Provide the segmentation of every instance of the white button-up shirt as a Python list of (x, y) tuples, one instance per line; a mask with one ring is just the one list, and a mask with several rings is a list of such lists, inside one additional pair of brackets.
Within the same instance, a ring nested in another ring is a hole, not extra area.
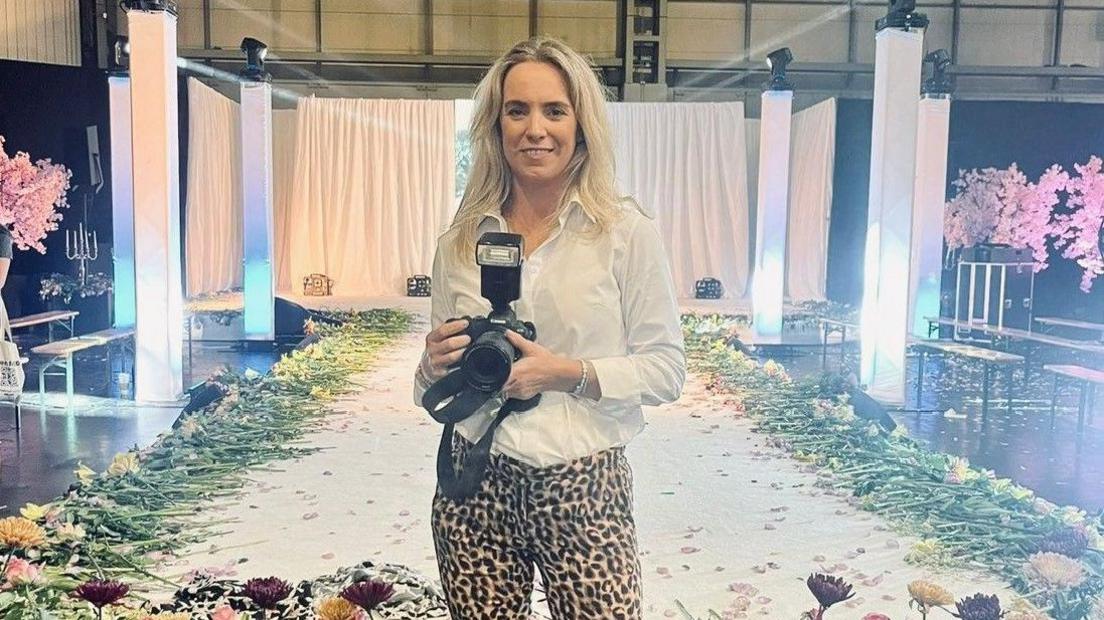
[[(533, 321), (537, 332), (536, 341), (557, 355), (591, 362), (603, 395), (596, 401), (562, 392), (544, 392), (537, 408), (508, 416), (498, 429), (491, 450), (540, 468), (561, 463), (627, 443), (644, 428), (642, 405), (657, 405), (678, 399), (685, 379), (685, 353), (677, 303), (667, 258), (655, 221), (630, 205), (608, 234), (587, 236), (581, 232), (589, 217), (578, 202), (573, 200), (560, 216), (554, 232), (522, 265), (521, 298), (514, 305), (519, 320)], [(433, 267), (431, 325), (433, 330), (450, 318), (487, 315), (491, 304), (480, 295), (480, 269), (472, 255), (471, 260), (455, 261), (456, 230), (449, 230), (439, 238)], [(504, 400), (495, 396), (470, 418), (456, 425), (457, 432), (471, 442), (479, 440)], [(509, 232), (507, 224), (500, 211), (486, 213), (478, 232)], [(427, 385), (415, 378), (414, 398), (419, 407)]]

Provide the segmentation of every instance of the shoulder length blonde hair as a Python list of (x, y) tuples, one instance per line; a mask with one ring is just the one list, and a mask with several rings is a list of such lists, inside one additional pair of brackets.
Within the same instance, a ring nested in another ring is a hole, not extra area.
[(468, 183), (452, 225), (458, 235), (458, 242), (454, 246), (460, 257), (473, 254), (477, 230), (485, 212), (505, 207), (512, 188), (512, 174), (503, 151), (500, 120), (504, 95), (504, 80), (510, 69), (523, 62), (542, 62), (556, 67), (564, 78), (578, 124), (579, 134), (575, 151), (565, 171), (568, 176), (567, 190), (561, 200), (560, 209), (565, 208), (567, 196), (577, 193), (584, 210), (596, 222), (592, 230), (597, 233), (608, 231), (620, 212), (620, 200), (615, 187), (615, 166), (604, 89), (591, 65), (585, 58), (557, 38), (535, 37), (517, 44), (494, 63), (475, 90), (475, 102), (470, 131), (473, 158)]

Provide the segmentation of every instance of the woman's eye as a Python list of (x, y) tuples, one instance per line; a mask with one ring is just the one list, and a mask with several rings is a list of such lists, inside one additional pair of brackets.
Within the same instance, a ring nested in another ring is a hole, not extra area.
[(548, 113), (551, 117), (555, 118), (559, 118), (565, 116), (566, 116), (566, 112), (563, 108), (555, 107), (549, 109)]
[(524, 111), (519, 108), (512, 108), (507, 110), (507, 116), (512, 118), (516, 118), (520, 117), (524, 115)]

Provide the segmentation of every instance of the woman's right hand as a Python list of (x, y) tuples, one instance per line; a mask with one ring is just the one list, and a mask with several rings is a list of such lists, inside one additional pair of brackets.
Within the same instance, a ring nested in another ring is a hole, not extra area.
[(445, 322), (426, 336), (426, 348), (421, 361), (422, 371), (431, 382), (435, 382), (447, 375), (449, 367), (460, 361), (464, 351), (470, 343), (471, 338), (462, 332), (468, 327), (469, 321), (465, 319)]

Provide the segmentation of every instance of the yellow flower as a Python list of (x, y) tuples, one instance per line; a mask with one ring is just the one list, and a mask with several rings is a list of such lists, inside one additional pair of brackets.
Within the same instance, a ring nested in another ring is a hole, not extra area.
[(87, 484), (91, 482), (96, 475), (96, 472), (82, 463), (78, 463), (78, 469), (74, 470), (74, 473), (81, 483)]
[(1051, 552), (1038, 552), (1029, 557), (1023, 568), (1024, 573), (1031, 582), (1051, 590), (1075, 588), (1081, 585), (1085, 579), (1085, 573), (1083, 565), (1078, 561), (1063, 555)]
[(1040, 610), (1028, 600), (1018, 596), (1013, 602), (1011, 606), (1003, 617), (1006, 620), (1050, 620), (1051, 616), (1045, 612)]
[(31, 520), (21, 517), (8, 517), (0, 520), (0, 543), (12, 548), (26, 549), (40, 545), (45, 541), (45, 531)]
[(919, 579), (908, 584), (908, 590), (911, 597), (918, 604), (925, 609), (930, 609), (934, 607), (947, 606), (954, 603), (954, 597), (948, 590), (937, 584)]
[(940, 560), (945, 552), (936, 539), (922, 539), (913, 546), (907, 555), (906, 559), (912, 561), (920, 563), (927, 561)]
[(39, 521), (44, 519), (50, 510), (49, 504), (45, 505), (39, 505), (31, 503), (27, 503), (24, 507), (20, 509), (20, 514), (25, 518), (32, 521)]
[(358, 614), (358, 608), (352, 603), (342, 598), (334, 597), (330, 597), (322, 601), (319, 605), (317, 611), (317, 616), (318, 620), (354, 620)]
[(86, 530), (80, 525), (74, 525), (66, 522), (57, 529), (57, 536), (60, 541), (78, 541), (83, 539), (86, 534)]
[(116, 455), (108, 468), (107, 473), (112, 476), (121, 476), (133, 472), (137, 472), (139, 468), (136, 454), (128, 452), (129, 453), (120, 453)]

